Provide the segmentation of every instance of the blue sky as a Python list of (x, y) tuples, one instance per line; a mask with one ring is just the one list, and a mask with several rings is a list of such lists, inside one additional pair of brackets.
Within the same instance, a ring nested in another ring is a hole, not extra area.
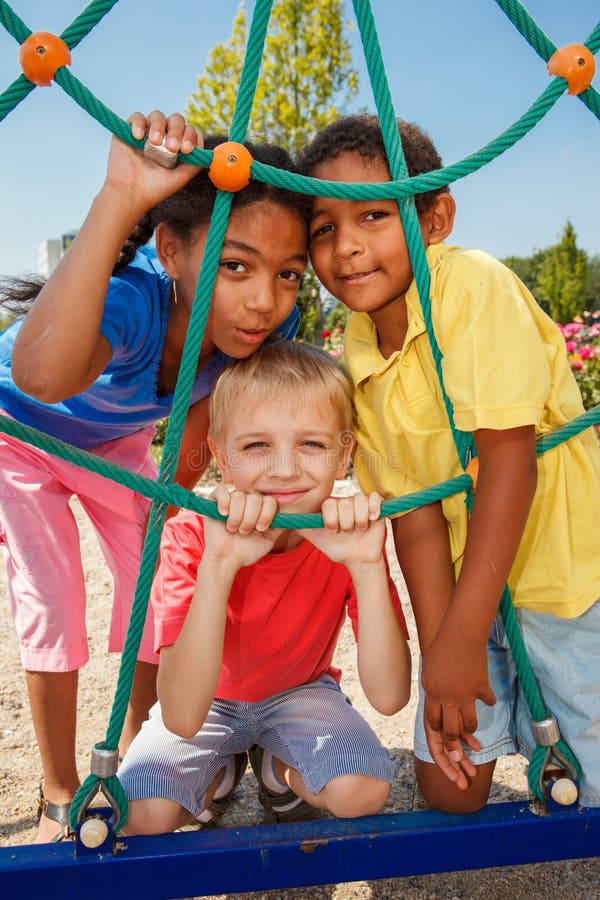
[[(428, 129), (448, 165), (475, 151), (512, 124), (529, 107), (549, 82), (545, 65), (492, 0), (373, 0), (372, 4), (397, 114)], [(498, 256), (525, 255), (556, 242), (568, 218), (577, 232), (579, 245), (591, 254), (600, 254), (600, 123), (578, 99), (564, 95), (533, 132), (495, 161), (452, 187), (459, 207), (452, 240), (465, 246), (479, 246)], [(0, 243), (0, 274), (16, 274), (35, 270), (38, 244), (78, 227), (103, 180), (109, 135), (55, 85), (34, 90), (0, 125), (0, 182), (3, 225)], [(121, 0), (73, 53), (72, 70), (93, 93), (123, 118), (135, 109), (183, 110), (213, 44), (228, 39), (238, 0)], [(556, 45), (585, 41), (600, 17), (599, 0), (524, 0), (526, 8)], [(32, 30), (62, 31), (85, 5), (85, 0), (12, 0), (13, 9)], [(0, 91), (20, 73), (17, 42), (0, 26)], [(361, 74), (360, 94), (351, 110), (374, 107), (359, 41), (354, 31), (354, 61)], [(354, 19), (350, 2), (346, 2), (348, 19)], [(600, 74), (595, 74), (594, 86), (600, 90)]]

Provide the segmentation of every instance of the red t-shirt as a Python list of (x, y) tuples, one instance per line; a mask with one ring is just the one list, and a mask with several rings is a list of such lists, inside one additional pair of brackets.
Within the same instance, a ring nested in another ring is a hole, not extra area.
[[(356, 637), (358, 624), (357, 602), (352, 580), (346, 567), (331, 560), (306, 539), (300, 545), (290, 552), (268, 554), (257, 562), (238, 571), (229, 597), (222, 666), (215, 696), (225, 699), (255, 702), (288, 689), (315, 680), (327, 672), (339, 681), (342, 673), (330, 665), (347, 609)], [(186, 616), (195, 589), (197, 570), (205, 548), (202, 517), (190, 511), (183, 511), (166, 523), (161, 546), (161, 563), (152, 588), (151, 601), (154, 609), (157, 652), (176, 641)], [(395, 611), (406, 635), (406, 625), (396, 588), (388, 571), (390, 593)]]

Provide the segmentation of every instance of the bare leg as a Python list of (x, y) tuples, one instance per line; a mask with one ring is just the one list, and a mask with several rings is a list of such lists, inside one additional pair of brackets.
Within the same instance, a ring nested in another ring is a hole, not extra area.
[(136, 668), (127, 712), (119, 745), (120, 757), (124, 756), (129, 746), (140, 729), (142, 724), (148, 717), (149, 710), (157, 700), (156, 684), (158, 665), (138, 661)]
[(459, 789), (451, 782), (447, 778), (436, 765), (415, 758), (414, 762), (418, 785), (425, 801), (431, 808), (454, 814), (477, 812), (486, 805), (488, 798), (496, 762), (495, 760), (476, 766), (477, 772), (474, 778), (469, 779), (470, 783), (468, 788), (464, 790)]
[(298, 771), (290, 767), (275, 756), (274, 767), (279, 779), (287, 784), (293, 792), (317, 809), (327, 810), (337, 817), (348, 818), (378, 814), (384, 806), (389, 796), (391, 785), (387, 781), (367, 775), (346, 775), (333, 778), (316, 794), (308, 789)]
[[(172, 832), (189, 824), (194, 818), (190, 812), (172, 800), (161, 798), (146, 798), (129, 801), (129, 815), (123, 834), (129, 835), (142, 834), (160, 834)], [(223, 768), (217, 774), (207, 789), (205, 800), (205, 809), (211, 801), (225, 771)]]
[[(70, 802), (80, 784), (77, 770), (75, 741), (76, 733), (78, 670), (56, 673), (26, 671), (26, 676), (32, 719), (42, 763), (44, 796), (49, 800), (58, 804)], [(37, 841), (42, 843), (51, 840), (61, 828), (57, 823), (42, 816), (40, 820)]]

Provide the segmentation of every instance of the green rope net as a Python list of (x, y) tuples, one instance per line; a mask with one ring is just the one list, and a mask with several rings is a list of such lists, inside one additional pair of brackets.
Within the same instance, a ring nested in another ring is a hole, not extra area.
[[(221, 519), (213, 503), (173, 483), (194, 377), (233, 195), (219, 189), (216, 198), (185, 343), (158, 479), (154, 482), (5, 417), (0, 417), (0, 430), (126, 486), (151, 499), (150, 517), (120, 670), (105, 739), (94, 749), (115, 754), (125, 717), (167, 506), (171, 504)], [(329, 182), (290, 173), (253, 161), (250, 175), (257, 180), (308, 194), (350, 199), (397, 198), (428, 335), (460, 464), (465, 470), (474, 452), (472, 435), (455, 428), (452, 405), (444, 388), (441, 353), (432, 327), (429, 273), (413, 196), (451, 183), (480, 169), (510, 148), (536, 126), (568, 88), (566, 79), (555, 76), (534, 103), (507, 129), (475, 153), (440, 170), (409, 178), (369, 0), (352, 0), (393, 179), (389, 182), (373, 184)], [(246, 136), (273, 0), (256, 1), (229, 139), (243, 143)], [(534, 723), (552, 718), (539, 694), (507, 587), (501, 600), (500, 608), (519, 676)], [(132, 138), (130, 126), (95, 97), (66, 66), (55, 72), (54, 81), (93, 118), (123, 141), (141, 150), (143, 143)], [(115, 774), (100, 776), (91, 771), (71, 803), (71, 826), (75, 827), (92, 796), (101, 789), (110, 800), (116, 814), (113, 828), (116, 833), (127, 820), (127, 799)], [(473, 484), (467, 472), (457, 478), (384, 503), (381, 514), (385, 516), (412, 509), (464, 491), (468, 508), (472, 504)], [(518, 0), (495, 1), (540, 57), (547, 62), (557, 49)], [(72, 50), (114, 6), (118, 0), (93, 0), (59, 36)], [(600, 422), (600, 405), (538, 442), (538, 455)], [(0, 121), (6, 117), (36, 86), (22, 74), (0, 94)], [(33, 33), (4, 0), (0, 0), (0, 22), (20, 45)], [(540, 779), (551, 749), (544, 745), (537, 747), (529, 767), (529, 786), (538, 800), (544, 797)], [(322, 515), (276, 515), (275, 527), (321, 527)], [(600, 120), (600, 95), (591, 85), (577, 96)], [(552, 747), (568, 762), (576, 777), (581, 777), (578, 762), (562, 738)], [(213, 151), (196, 149), (185, 160), (203, 166), (210, 165)], [(600, 49), (600, 21), (584, 44), (593, 55)]]

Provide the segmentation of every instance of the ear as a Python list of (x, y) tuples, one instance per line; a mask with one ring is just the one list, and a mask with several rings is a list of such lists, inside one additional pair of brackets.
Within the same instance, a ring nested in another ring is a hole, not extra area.
[(232, 481), (232, 475), (231, 468), (228, 462), (227, 454), (216, 444), (212, 436), (207, 436), (207, 444), (216, 462), (222, 477), (225, 482), (228, 483)]
[(351, 456), (352, 453), (356, 444), (356, 438), (351, 432), (347, 431), (340, 434), (341, 446), (339, 457), (339, 463), (335, 473), (335, 480), (343, 480), (346, 476)]
[(441, 193), (436, 199), (432, 207), (420, 216), (421, 231), (425, 246), (440, 243), (445, 240), (452, 231), (456, 210), (456, 205), (454, 199), (450, 193)]
[(166, 272), (172, 279), (177, 280), (179, 276), (177, 262), (180, 243), (168, 226), (164, 222), (160, 222), (156, 227), (155, 232), (155, 239), (157, 255)]

